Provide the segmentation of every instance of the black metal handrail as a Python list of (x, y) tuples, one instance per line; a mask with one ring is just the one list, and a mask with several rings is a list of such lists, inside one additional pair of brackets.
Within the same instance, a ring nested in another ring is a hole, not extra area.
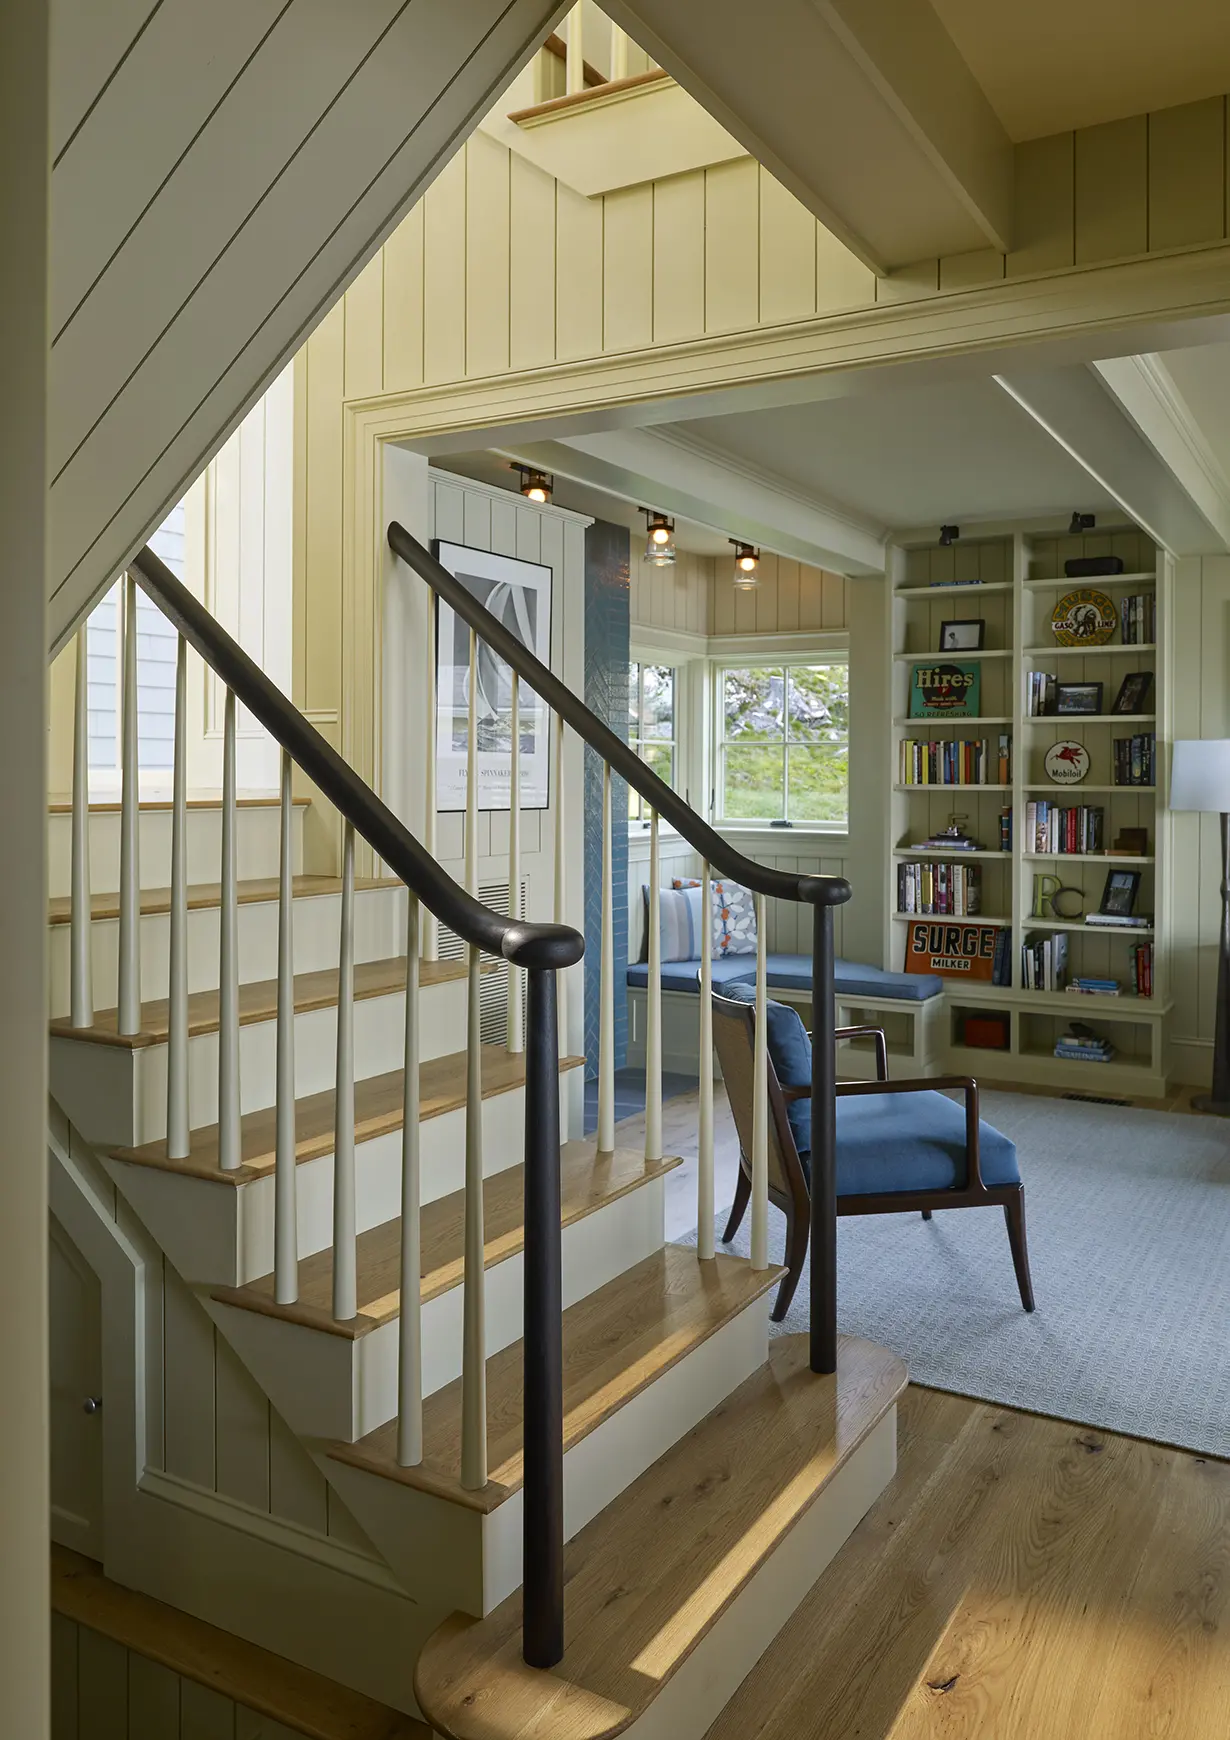
[(394, 520), (386, 533), (391, 550), (428, 584), (567, 724), (713, 867), (759, 894), (813, 905), (812, 998), (812, 1078), (810, 1366), (817, 1373), (834, 1373), (837, 1362), (836, 1267), (836, 1058), (834, 909), (852, 896), (849, 883), (842, 877), (790, 874), (770, 869), (736, 851), (464, 587), (418, 540)]
[(130, 564), (141, 586), (171, 622), (376, 853), (437, 917), (469, 944), (527, 970), (524, 1178), (524, 1595), (523, 1654), (529, 1665), (546, 1669), (559, 1661), (564, 1648), (562, 1302), (560, 1192), (559, 1068), (557, 972), (581, 960), (585, 943), (579, 931), (565, 925), (518, 922), (494, 913), (459, 886), (201, 604), (147, 547)]
[(722, 874), (763, 895), (822, 906), (836, 906), (850, 900), (851, 889), (845, 878), (820, 875), (793, 875), (758, 864), (735, 849), (604, 723), (411, 534), (395, 520), (388, 528), (389, 547), (419, 575), (577, 734), (710, 864)]

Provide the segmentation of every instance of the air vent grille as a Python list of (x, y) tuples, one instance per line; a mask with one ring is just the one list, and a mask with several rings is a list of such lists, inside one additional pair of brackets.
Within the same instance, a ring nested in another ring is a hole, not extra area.
[[(480, 1031), (483, 1044), (507, 1044), (507, 988), (509, 967), (501, 960), (494, 971), (489, 970), (482, 975), (480, 1001)], [(480, 884), (476, 897), (492, 911), (505, 916), (509, 914), (509, 883), (505, 882)], [(450, 927), (440, 924), (437, 955), (443, 960), (463, 960), (466, 955), (466, 944)], [(528, 903), (528, 884), (523, 877), (521, 884), (521, 911), (526, 912)]]

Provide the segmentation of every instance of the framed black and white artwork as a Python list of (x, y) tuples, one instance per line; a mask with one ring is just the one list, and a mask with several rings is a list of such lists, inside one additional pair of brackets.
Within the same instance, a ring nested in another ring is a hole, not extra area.
[[(435, 539), (432, 550), (440, 562), (507, 629), (544, 664), (550, 667), (552, 569), (547, 566)], [(442, 599), (437, 614), (437, 804), (440, 811), (458, 811), (466, 808), (470, 690), (470, 628)], [(478, 809), (488, 811), (509, 809), (511, 770), (511, 670), (478, 636), (476, 665)], [(549, 806), (549, 713), (539, 698), (523, 680), (519, 685), (520, 795), (522, 809), (543, 809)]]

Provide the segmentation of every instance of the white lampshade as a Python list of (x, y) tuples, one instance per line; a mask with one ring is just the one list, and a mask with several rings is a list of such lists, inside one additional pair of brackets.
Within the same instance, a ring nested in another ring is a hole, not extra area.
[(1169, 803), (1172, 810), (1230, 813), (1230, 739), (1215, 740), (1180, 740), (1174, 742)]

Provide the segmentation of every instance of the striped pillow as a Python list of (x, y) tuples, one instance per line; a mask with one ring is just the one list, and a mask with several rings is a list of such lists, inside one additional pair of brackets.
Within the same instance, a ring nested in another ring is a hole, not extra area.
[[(685, 889), (664, 889), (659, 891), (659, 913), (662, 963), (699, 960), (701, 951), (702, 923), (701, 890), (697, 887)], [(641, 962), (648, 961), (650, 888), (643, 884), (642, 892), (645, 918), (641, 956)]]

